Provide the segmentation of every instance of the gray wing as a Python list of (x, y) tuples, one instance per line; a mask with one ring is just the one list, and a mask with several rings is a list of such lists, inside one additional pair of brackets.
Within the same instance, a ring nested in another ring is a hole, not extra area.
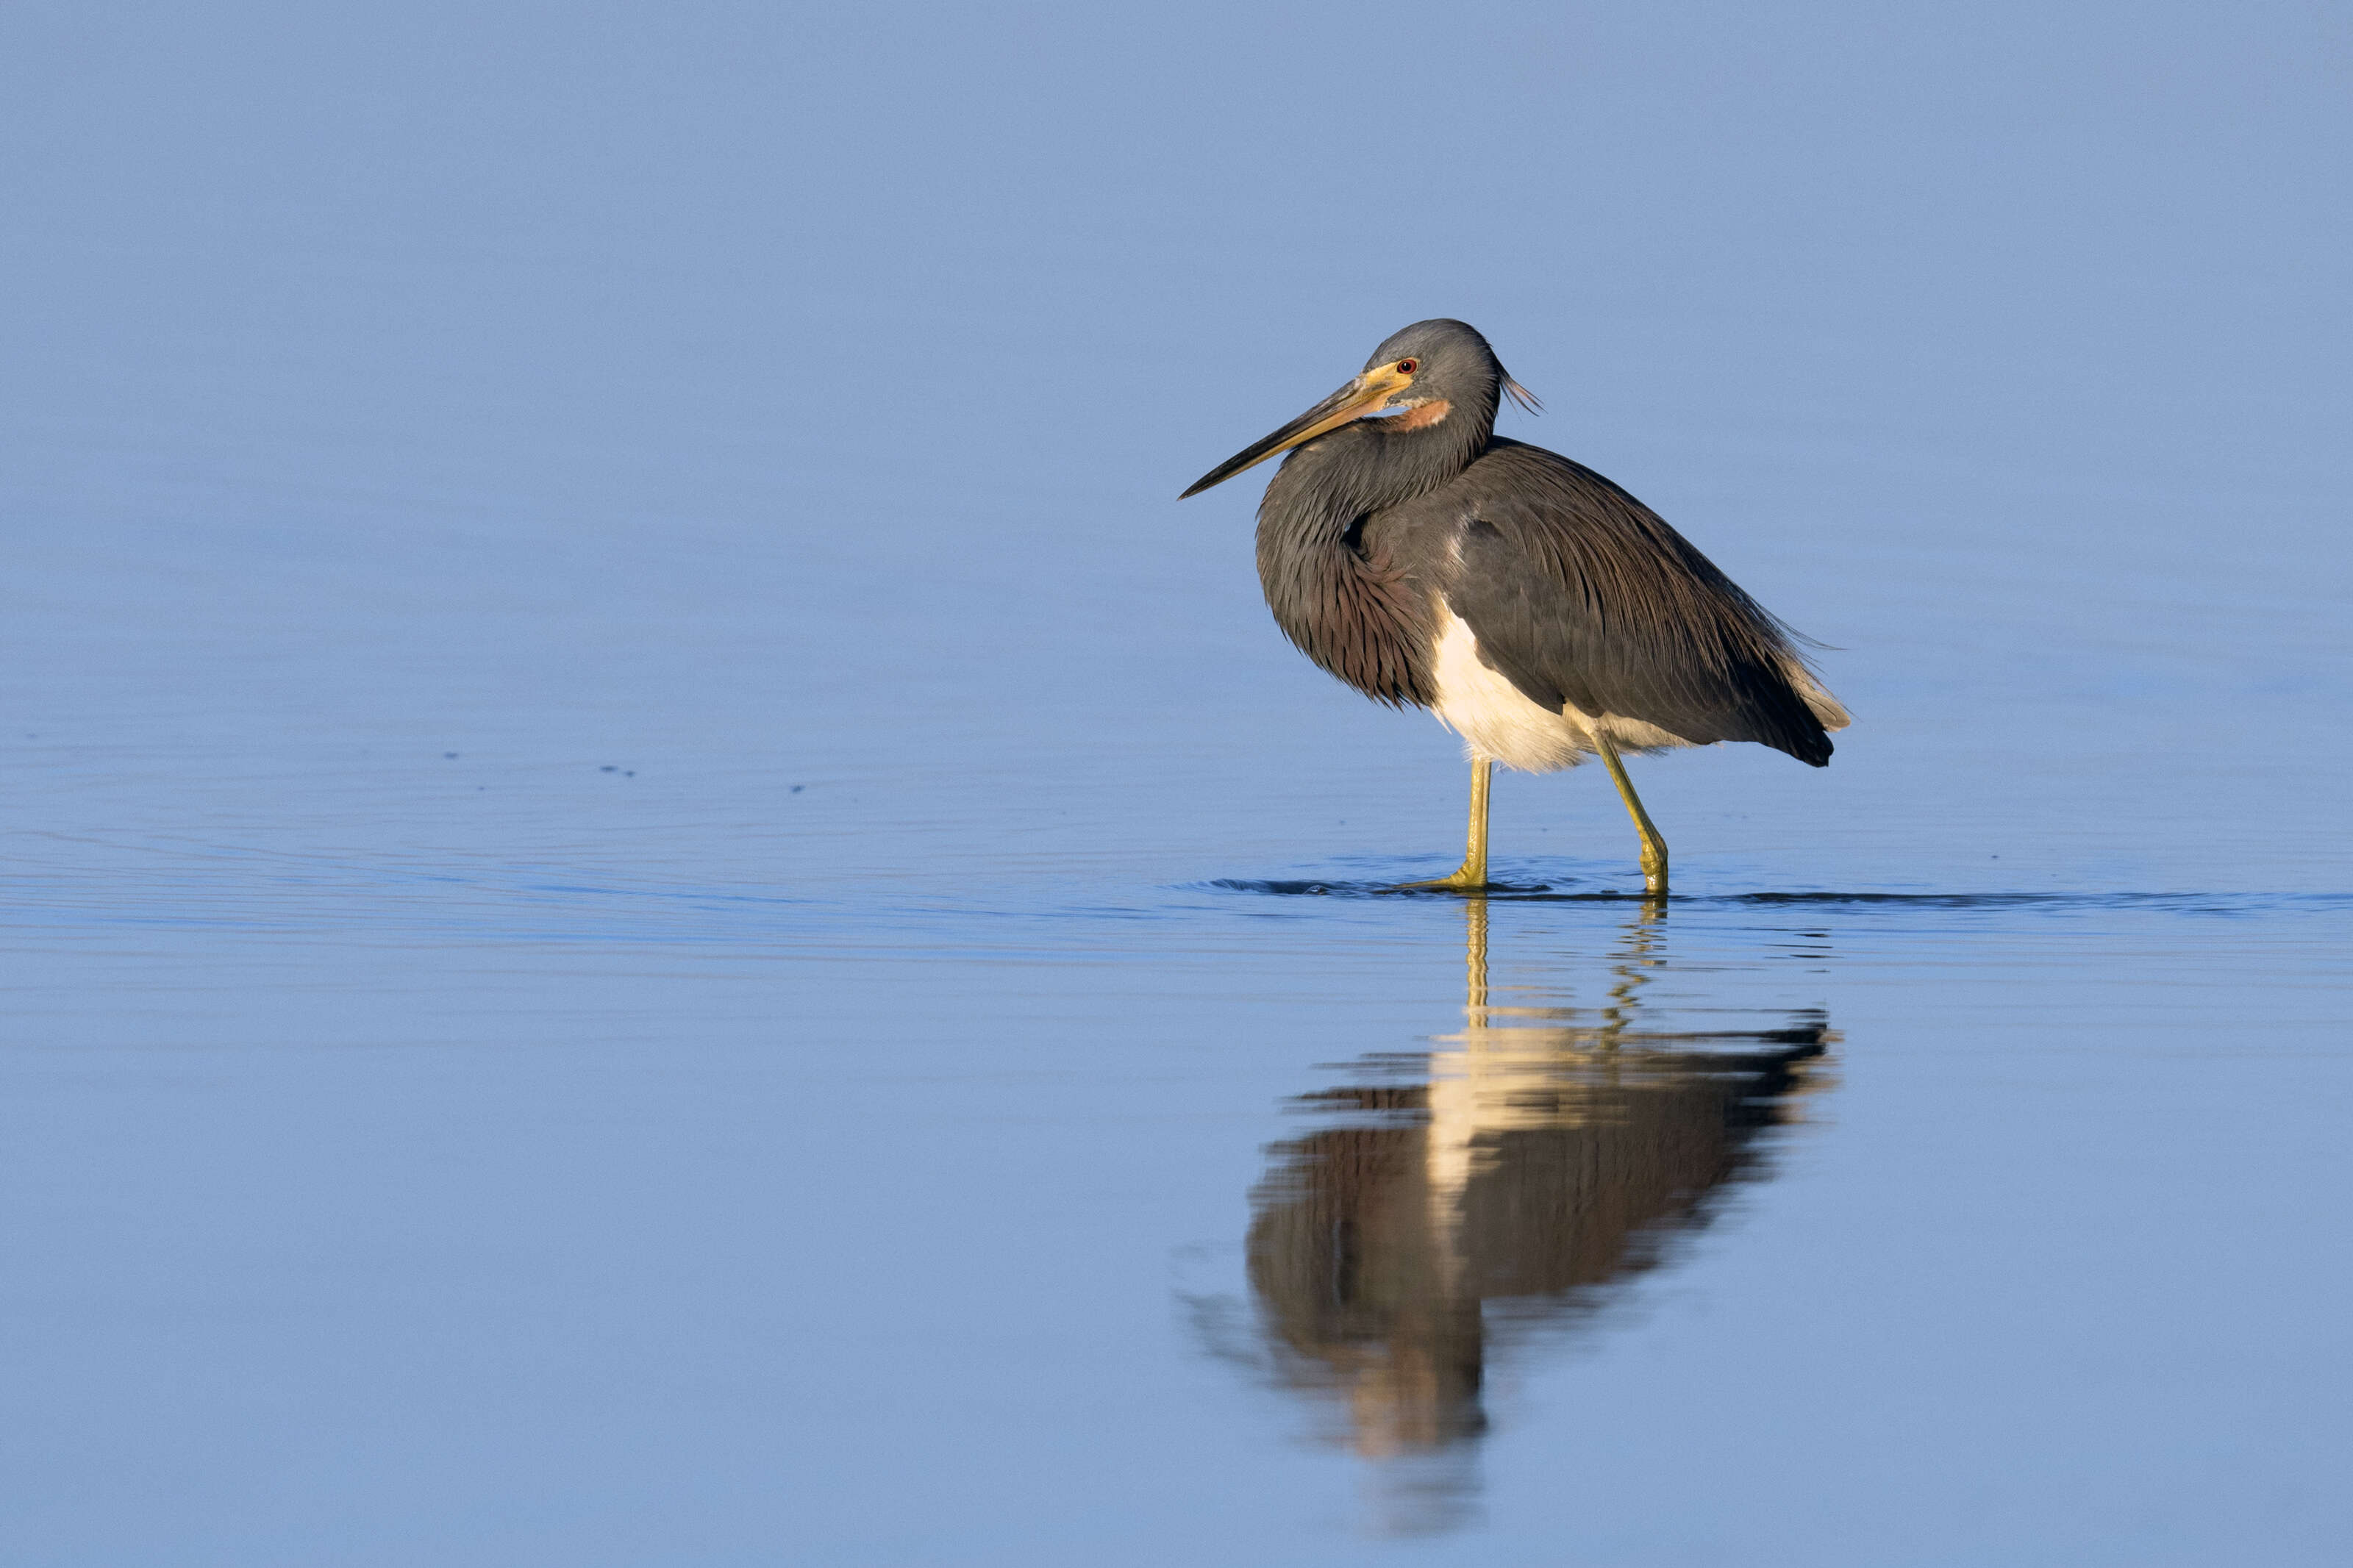
[(1562, 705), (1646, 721), (1694, 743), (1758, 742), (1815, 766), (1825, 765), (1833, 749), (1821, 721), (1799, 687), (1805, 668), (1787, 629), (1665, 522), (1626, 491), (1590, 469), (1539, 448), (1501, 441), (1457, 481), (1467, 513), (1461, 538), (1461, 567), (1444, 591), (1450, 606), (1472, 628), (1483, 655), (1529, 699), (1556, 711)]

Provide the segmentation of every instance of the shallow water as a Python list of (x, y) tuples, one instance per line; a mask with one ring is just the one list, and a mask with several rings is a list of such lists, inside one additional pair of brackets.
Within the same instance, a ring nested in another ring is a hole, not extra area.
[(2325, 1215), (2348, 1171), (2344, 1006), (2353, 899), (2207, 898), (1676, 902), (1301, 899), (1176, 890), (1122, 908), (857, 920), (680, 889), (537, 887), (492, 938), (480, 910), (351, 936), (138, 923), (17, 934), (6, 1141), (15, 1245), (16, 1528), (50, 1561), (310, 1559), (945, 1561), (1030, 1551), (1056, 1560), (1351, 1559), (1383, 1536), (1445, 1559), (1544, 1541), (1606, 1560), (2216, 1561), (2253, 1536), (2283, 1560), (2326, 1561), (2341, 1525), (2345, 1259)]
[[(2353, 879), (2347, 858), (2346, 457), (2343, 38), (2286, 16), (2016, 12), (1894, 32), (1872, 13), (1493, 8), (1472, 28), (1362, 5), (1309, 20), (1039, 12), (895, 23), (709, 6), (555, 22), (521, 9), (10, 21), (12, 269), (0, 616), (0, 940), (5, 1557), (45, 1564), (1486, 1562), (1915, 1563), (2333, 1563), (2353, 1522), (2347, 1494)], [(1497, 780), (1494, 896), (1391, 892), (1455, 863), (1464, 769), (1434, 725), (1361, 703), (1282, 645), (1250, 575), (1249, 481), (1175, 505), (1190, 478), (1335, 385), (1385, 331), (1439, 309), (1478, 321), (1553, 412), (1510, 426), (1624, 480), (1805, 631), (1858, 721), (1824, 773), (1744, 746), (1633, 764), (1675, 855), (1676, 897), (1646, 904), (1624, 816), (1599, 775)], [(1490, 103), (1511, 137), (1437, 120), (1308, 179), (1265, 158), (1350, 123), (1404, 48), (1433, 99)], [(1436, 232), (1486, 235), (1476, 265), (1388, 271), (1362, 259), (1402, 188)]]

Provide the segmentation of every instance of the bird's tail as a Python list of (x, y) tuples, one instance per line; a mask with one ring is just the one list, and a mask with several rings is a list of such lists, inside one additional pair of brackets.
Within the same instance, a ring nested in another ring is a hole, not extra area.
[(1785, 672), (1791, 685), (1825, 731), (1836, 731), (1848, 727), (1852, 721), (1850, 712), (1836, 697), (1828, 691), (1811, 671), (1799, 659), (1790, 658), (1785, 664)]

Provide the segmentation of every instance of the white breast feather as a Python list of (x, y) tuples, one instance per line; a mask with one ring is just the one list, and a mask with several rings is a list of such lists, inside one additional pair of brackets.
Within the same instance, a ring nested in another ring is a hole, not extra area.
[(1438, 607), (1441, 629), (1435, 649), (1436, 716), (1461, 737), (1472, 754), (1483, 754), (1522, 772), (1546, 773), (1572, 767), (1599, 751), (1592, 735), (1599, 725), (1621, 752), (1655, 750), (1693, 744), (1650, 723), (1614, 715), (1589, 716), (1568, 705), (1558, 712), (1549, 711), (1525, 696), (1504, 674), (1482, 662), (1472, 629), (1441, 603)]

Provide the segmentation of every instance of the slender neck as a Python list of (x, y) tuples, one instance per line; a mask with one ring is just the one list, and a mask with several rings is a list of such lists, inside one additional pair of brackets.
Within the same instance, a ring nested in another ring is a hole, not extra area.
[(1459, 475), (1489, 443), (1494, 413), (1492, 402), (1484, 409), (1455, 407), (1446, 418), (1420, 428), (1390, 429), (1378, 421), (1358, 421), (1294, 450), (1271, 482), (1260, 508), (1257, 544), (1258, 567), (1269, 605), (1282, 630), (1314, 662), (1378, 701), (1425, 705), (1435, 699), (1427, 658), (1430, 611), (1426, 590), (1415, 587), (1385, 557), (1365, 546), (1356, 526), (1365, 518), (1432, 491)]

